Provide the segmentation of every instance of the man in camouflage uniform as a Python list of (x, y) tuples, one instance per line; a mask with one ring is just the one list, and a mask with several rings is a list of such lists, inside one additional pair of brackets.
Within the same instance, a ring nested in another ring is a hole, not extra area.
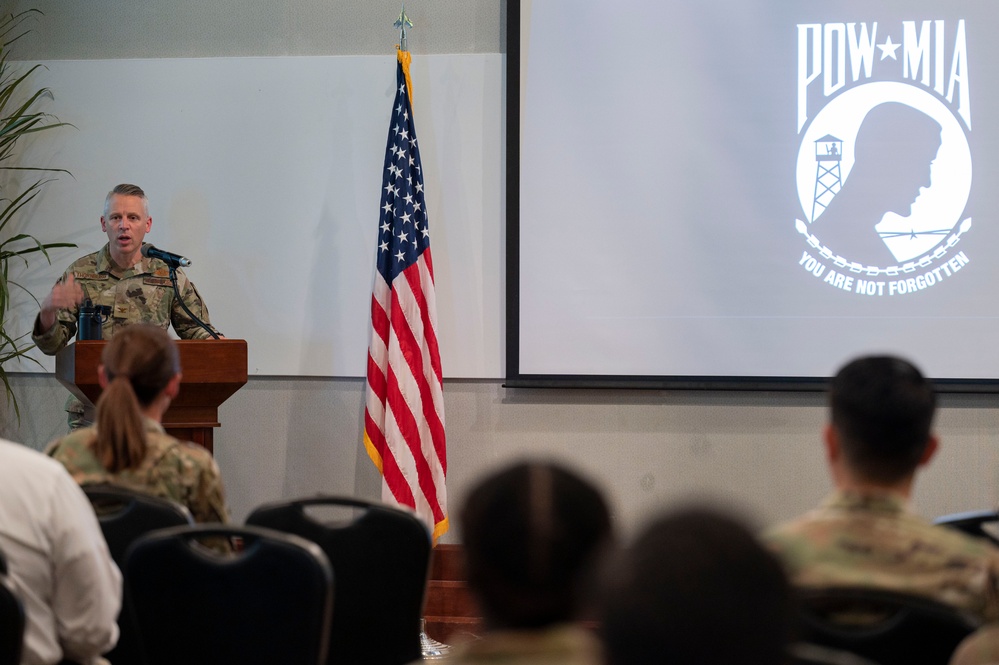
[(223, 486), (219, 469), (214, 459), (207, 450), (194, 444), (182, 442), (167, 435), (160, 424), (149, 418), (145, 419), (148, 452), (139, 467), (115, 473), (107, 471), (93, 452), (90, 443), (95, 434), (92, 428), (77, 429), (49, 446), (47, 454), (61, 462), (78, 484), (112, 484), (176, 501), (188, 507), (196, 522), (228, 522), (229, 518), (225, 503)]
[[(187, 314), (175, 296), (167, 265), (163, 260), (142, 257), (141, 252), (144, 237), (151, 229), (152, 219), (148, 211), (148, 200), (142, 189), (134, 185), (120, 184), (108, 193), (100, 221), (102, 230), (108, 237), (108, 242), (101, 250), (78, 259), (69, 267), (44, 300), (34, 325), (32, 340), (43, 353), (53, 356), (76, 336), (80, 305), (89, 299), (95, 306), (108, 306), (111, 312), (102, 325), (102, 337), (109, 340), (119, 329), (137, 322), (152, 323), (166, 329), (172, 326), (181, 339), (209, 339), (211, 335)], [(210, 326), (208, 310), (192, 282), (177, 268), (177, 283), (183, 300), (192, 313)], [(66, 405), (71, 430), (91, 423), (93, 413), (72, 395)]]
[(785, 561), (794, 584), (800, 587), (867, 586), (922, 595), (972, 612), (985, 620), (999, 620), (999, 551), (992, 545), (948, 528), (934, 525), (910, 512), (908, 505), (917, 470), (929, 462), (940, 445), (931, 428), (936, 402), (932, 388), (917, 369), (906, 361), (891, 357), (864, 357), (847, 364), (833, 379), (830, 393), (831, 421), (824, 430), (825, 453), (837, 491), (817, 509), (766, 534), (766, 540)]

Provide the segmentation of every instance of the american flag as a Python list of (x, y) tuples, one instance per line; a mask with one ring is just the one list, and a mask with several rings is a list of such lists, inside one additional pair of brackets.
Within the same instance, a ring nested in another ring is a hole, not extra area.
[(382, 500), (412, 508), (432, 529), (434, 541), (448, 529), (445, 482), (447, 471), (441, 367), (436, 330), (437, 326), (433, 270), (422, 170), (410, 99), (409, 52), (398, 50), (397, 85), (384, 165), (376, 271), (371, 304), (371, 338), (368, 358), (364, 442), (369, 455), (383, 476)]

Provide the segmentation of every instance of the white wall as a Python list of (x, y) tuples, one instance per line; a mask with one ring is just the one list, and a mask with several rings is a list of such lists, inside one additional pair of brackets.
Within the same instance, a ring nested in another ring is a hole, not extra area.
[[(251, 376), (363, 376), (366, 366), (371, 285), (375, 264), (385, 148), (396, 78), (395, 55), (214, 58), (175, 58), (48, 61), (31, 79), (56, 94), (43, 108), (72, 125), (37, 141), (25, 159), (67, 169), (73, 176), (59, 175), (23, 218), (30, 232), (49, 241), (75, 242), (80, 249), (52, 250), (53, 266), (37, 262), (25, 272), (15, 263), (13, 277), (34, 293), (44, 293), (77, 256), (99, 249), (107, 240), (98, 226), (106, 193), (117, 182), (139, 183), (149, 196), (153, 225), (145, 240), (193, 260), (185, 271), (207, 301), (214, 325), (228, 337), (246, 339)], [(442, 362), (449, 377), (495, 378), (502, 375), (503, 147), (503, 58), (499, 53), (419, 56), (411, 68), (417, 133), (421, 152), (436, 276)], [(28, 331), (38, 306), (22, 292), (15, 326)], [(121, 95), (109, 104), (105, 82), (123, 81)], [(47, 369), (52, 359), (35, 354)]]

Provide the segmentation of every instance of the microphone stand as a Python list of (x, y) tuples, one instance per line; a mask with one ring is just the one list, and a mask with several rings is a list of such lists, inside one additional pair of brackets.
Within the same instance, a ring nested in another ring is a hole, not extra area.
[(168, 263), (169, 272), (169, 276), (177, 299), (180, 303), (183, 309), (194, 321), (208, 332), (214, 339), (219, 340), (220, 338), (219, 334), (191, 312), (182, 297), (180, 292), (176, 273), (177, 267), (171, 263)]

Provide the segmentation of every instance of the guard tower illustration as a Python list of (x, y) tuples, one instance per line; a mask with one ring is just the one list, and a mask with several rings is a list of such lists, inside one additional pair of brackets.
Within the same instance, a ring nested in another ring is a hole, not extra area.
[(829, 134), (815, 141), (815, 154), (817, 165), (812, 212), (810, 221), (814, 222), (817, 216), (824, 210), (839, 191), (842, 185), (840, 164), (842, 156), (842, 141)]

